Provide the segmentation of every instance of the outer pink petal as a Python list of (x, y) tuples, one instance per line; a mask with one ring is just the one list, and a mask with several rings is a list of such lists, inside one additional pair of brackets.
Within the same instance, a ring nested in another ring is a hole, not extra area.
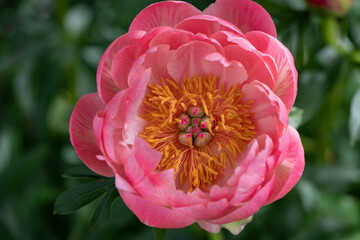
[(130, 44), (133, 44), (146, 33), (142, 31), (134, 31), (123, 35), (118, 38), (107, 48), (105, 52), (101, 58), (98, 66), (96, 80), (97, 78), (97, 86), (98, 92), (100, 97), (104, 103), (108, 103), (111, 99), (117, 92), (121, 90), (120, 86), (124, 86), (124, 82), (119, 82), (119, 85), (116, 84), (113, 79), (111, 70), (113, 58), (118, 52), (120, 50)]
[(204, 34), (209, 37), (214, 33), (220, 31), (229, 31), (238, 34), (239, 36), (243, 36), (243, 33), (235, 26), (229, 22), (222, 19), (214, 16), (204, 15), (198, 15), (186, 19), (181, 22), (175, 26), (175, 28), (182, 29), (191, 32), (195, 34), (200, 33)]
[(198, 41), (194, 41), (187, 44), (183, 45), (177, 49), (173, 58), (168, 64), (168, 71), (172, 78), (177, 82), (182, 81), (184, 77), (193, 77), (194, 74), (197, 78), (201, 73), (205, 76), (208, 74), (202, 70), (202, 59), (207, 55), (216, 51), (216, 50), (211, 44), (203, 42)]
[(133, 148), (132, 147), (132, 152), (139, 166), (143, 171), (145, 176), (147, 176), (151, 174), (155, 169), (161, 160), (162, 154), (161, 152), (157, 151), (151, 147), (150, 146), (146, 141), (139, 137), (138, 136), (135, 140)]
[(92, 93), (84, 96), (79, 100), (75, 107), (70, 119), (70, 125), (69, 129), (70, 135), (70, 140), (76, 151), (79, 157), (84, 163), (88, 167), (93, 171), (101, 175), (108, 176), (114, 176), (113, 172), (104, 160), (100, 160), (96, 157), (99, 155), (102, 155), (97, 145), (93, 130), (93, 120), (97, 112), (101, 110), (105, 107), (99, 97), (96, 93)]
[(236, 26), (244, 33), (252, 31), (261, 31), (269, 34), (275, 37), (277, 36), (276, 29), (271, 17), (267, 11), (263, 7), (256, 3), (252, 1), (248, 0), (217, 0), (215, 3), (211, 4), (208, 8), (204, 10), (204, 14), (213, 15), (227, 20), (231, 22)]
[(246, 34), (246, 36), (253, 45), (260, 51), (264, 53), (268, 54), (273, 57), (276, 63), (278, 70), (278, 78), (275, 87), (273, 91), (283, 100), (289, 112), (290, 112), (295, 100), (297, 89), (297, 80), (298, 74), (296, 70), (293, 57), (289, 50), (279, 41), (275, 38), (262, 32), (253, 31)]
[(284, 160), (280, 165), (275, 171), (275, 177), (276, 175), (274, 191), (267, 203), (268, 204), (276, 200), (281, 198), (291, 190), (299, 180), (302, 175), (304, 168), (305, 163), (304, 158), (304, 150), (298, 133), (293, 127), (289, 126), (287, 132), (290, 138), (289, 148)]
[(251, 216), (255, 213), (260, 209), (260, 207), (264, 206), (266, 202), (270, 196), (273, 190), (275, 179), (274, 175), (250, 200), (241, 207), (240, 207), (236, 209), (232, 212), (227, 215), (220, 218), (214, 220), (210, 220), (209, 222), (215, 224), (225, 224), (243, 219), (245, 219)]
[(196, 221), (192, 218), (179, 212), (173, 210), (169, 208), (160, 206), (152, 203), (143, 198), (136, 195), (123, 190), (119, 190), (120, 195), (125, 203), (129, 208), (144, 224), (152, 227), (163, 228), (182, 228), (190, 225)]
[(179, 1), (167, 1), (163, 2), (154, 3), (143, 10), (137, 15), (133, 21), (130, 26), (129, 31), (140, 30), (148, 31), (156, 27), (163, 26), (168, 26), (172, 27), (184, 19), (196, 15), (202, 14), (202, 12), (193, 6), (191, 4)]

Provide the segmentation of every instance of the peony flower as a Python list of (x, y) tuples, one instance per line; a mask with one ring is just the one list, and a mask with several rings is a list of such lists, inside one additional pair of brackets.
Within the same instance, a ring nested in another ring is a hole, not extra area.
[(168, 1), (152, 4), (137, 15), (130, 26), (129, 32), (116, 39), (106, 50), (99, 63), (97, 74), (97, 92), (83, 96), (77, 103), (70, 120), (70, 135), (71, 141), (80, 159), (93, 171), (104, 176), (115, 176), (116, 186), (124, 202), (145, 225), (160, 228), (182, 228), (197, 222), (204, 230), (217, 233), (223, 226), (236, 235), (260, 208), (282, 197), (293, 188), (301, 176), (304, 168), (304, 152), (297, 130), (288, 125), (288, 115), (294, 103), (297, 90), (297, 75), (292, 56), (288, 49), (277, 40), (275, 26), (269, 14), (259, 5), (249, 0), (218, 0), (202, 12), (189, 4), (181, 1)]
[(339, 16), (345, 16), (350, 9), (350, 8), (353, 2), (353, 0), (307, 0), (308, 5), (316, 9), (322, 9), (328, 12)]

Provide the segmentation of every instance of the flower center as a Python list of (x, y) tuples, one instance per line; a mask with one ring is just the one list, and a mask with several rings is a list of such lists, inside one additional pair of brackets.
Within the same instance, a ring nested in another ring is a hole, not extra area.
[(251, 111), (251, 102), (243, 103), (241, 89), (237, 86), (232, 86), (227, 89), (217, 81), (217, 77), (208, 76), (207, 78), (201, 76), (190, 78), (184, 78), (181, 85), (170, 79), (162, 80), (162, 84), (154, 85), (148, 84), (148, 92), (143, 101), (144, 105), (144, 113), (140, 116), (147, 121), (143, 131), (138, 135), (149, 143), (151, 147), (163, 153), (162, 158), (157, 167), (158, 171), (174, 168), (174, 180), (180, 188), (191, 191), (197, 188), (208, 190), (207, 186), (214, 183), (222, 177), (222, 173), (226, 166), (232, 167), (237, 155), (243, 151), (247, 145), (255, 136), (255, 124)]

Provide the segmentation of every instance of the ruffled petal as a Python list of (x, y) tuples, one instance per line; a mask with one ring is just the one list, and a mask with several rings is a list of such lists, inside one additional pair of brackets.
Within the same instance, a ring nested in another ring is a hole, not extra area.
[(304, 168), (305, 163), (304, 158), (304, 151), (299, 134), (293, 127), (289, 126), (287, 132), (290, 138), (289, 148), (283, 161), (280, 166), (276, 168), (275, 173), (275, 184), (274, 191), (270, 198), (266, 204), (268, 204), (276, 200), (281, 198), (291, 190), (299, 180), (302, 175)]
[(173, 58), (168, 64), (168, 71), (174, 81), (178, 82), (182, 81), (184, 77), (193, 77), (194, 74), (195, 78), (201, 74), (205, 76), (208, 74), (202, 69), (202, 59), (207, 55), (216, 51), (216, 49), (211, 44), (203, 42), (197, 41), (192, 41), (187, 44), (183, 45), (177, 49), (175, 53)]
[(181, 22), (175, 26), (175, 28), (182, 29), (191, 32), (195, 34), (200, 33), (204, 34), (209, 37), (214, 33), (220, 31), (229, 31), (237, 34), (243, 37), (243, 33), (235, 26), (229, 22), (217, 17), (208, 15), (198, 15), (186, 19)]
[(204, 14), (212, 15), (228, 20), (240, 29), (244, 33), (252, 31), (261, 31), (269, 34), (277, 38), (276, 29), (271, 17), (267, 11), (260, 5), (255, 2), (248, 0), (218, 0), (203, 11)]
[(111, 70), (113, 58), (121, 49), (129, 45), (129, 44), (133, 44), (137, 42), (145, 33), (144, 31), (134, 31), (123, 35), (118, 38), (108, 47), (103, 55), (100, 60), (97, 70), (97, 74), (96, 76), (98, 93), (101, 99), (106, 105), (116, 93), (122, 89), (119, 86), (125, 86), (121, 80), (118, 86), (117, 84), (114, 81)]
[(247, 72), (248, 76), (246, 83), (249, 83), (256, 80), (261, 82), (268, 86), (271, 89), (273, 89), (275, 85), (275, 81), (277, 78), (277, 71), (276, 66), (273, 59), (269, 56), (262, 55), (254, 48), (249, 47), (249, 43), (246, 44), (247, 40), (242, 39), (241, 37), (236, 40), (243, 42), (238, 45), (232, 45), (224, 47), (225, 57), (229, 60), (234, 60), (240, 62), (245, 68)]
[(75, 107), (70, 119), (70, 125), (69, 130), (70, 136), (70, 140), (76, 151), (79, 157), (84, 163), (88, 167), (93, 171), (101, 175), (108, 176), (112, 176), (114, 175), (112, 171), (108, 165), (104, 160), (99, 160), (96, 156), (103, 156), (97, 145), (93, 130), (93, 120), (97, 112), (102, 110), (105, 107), (98, 95), (95, 93), (84, 95), (80, 100), (79, 100)]
[(254, 31), (246, 34), (246, 36), (253, 45), (260, 51), (264, 53), (268, 54), (273, 57), (276, 63), (278, 72), (278, 78), (275, 85), (274, 92), (276, 94), (282, 99), (289, 112), (290, 112), (295, 100), (296, 95), (297, 91), (297, 80), (298, 74), (295, 66), (293, 57), (289, 50), (279, 41), (275, 38), (262, 32)]
[(191, 4), (179, 1), (165, 1), (152, 4), (140, 12), (134, 19), (130, 26), (129, 31), (140, 30), (148, 31), (156, 27), (163, 26), (168, 26), (172, 27), (184, 19), (196, 15), (202, 14), (202, 12), (196, 8)]
[(144, 224), (152, 227), (163, 228), (182, 228), (190, 225), (196, 221), (192, 218), (179, 212), (173, 210), (167, 207), (160, 206), (152, 203), (143, 198), (129, 192), (121, 190), (119, 190), (120, 195), (125, 203), (129, 208), (140, 220)]

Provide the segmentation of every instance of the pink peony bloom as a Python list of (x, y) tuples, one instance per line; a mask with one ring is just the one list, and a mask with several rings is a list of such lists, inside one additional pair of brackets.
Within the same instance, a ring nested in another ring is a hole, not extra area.
[(308, 5), (315, 8), (324, 10), (339, 16), (343, 16), (346, 15), (350, 8), (353, 2), (353, 0), (307, 0)]
[(223, 227), (228, 229), (234, 234), (238, 234), (260, 208), (282, 197), (291, 190), (301, 177), (304, 166), (304, 153), (299, 135), (295, 129), (288, 125), (288, 114), (293, 106), (297, 90), (297, 75), (292, 56), (288, 49), (277, 40), (275, 26), (269, 14), (259, 5), (249, 0), (218, 0), (202, 12), (187, 3), (179, 1), (166, 1), (153, 4), (141, 11), (132, 22), (128, 33), (116, 39), (106, 50), (99, 63), (97, 74), (98, 93), (93, 93), (83, 96), (76, 105), (70, 120), (70, 135), (71, 141), (80, 159), (93, 171), (104, 176), (115, 176), (116, 186), (124, 202), (145, 225), (160, 228), (182, 228), (197, 222), (204, 230), (217, 233)]

